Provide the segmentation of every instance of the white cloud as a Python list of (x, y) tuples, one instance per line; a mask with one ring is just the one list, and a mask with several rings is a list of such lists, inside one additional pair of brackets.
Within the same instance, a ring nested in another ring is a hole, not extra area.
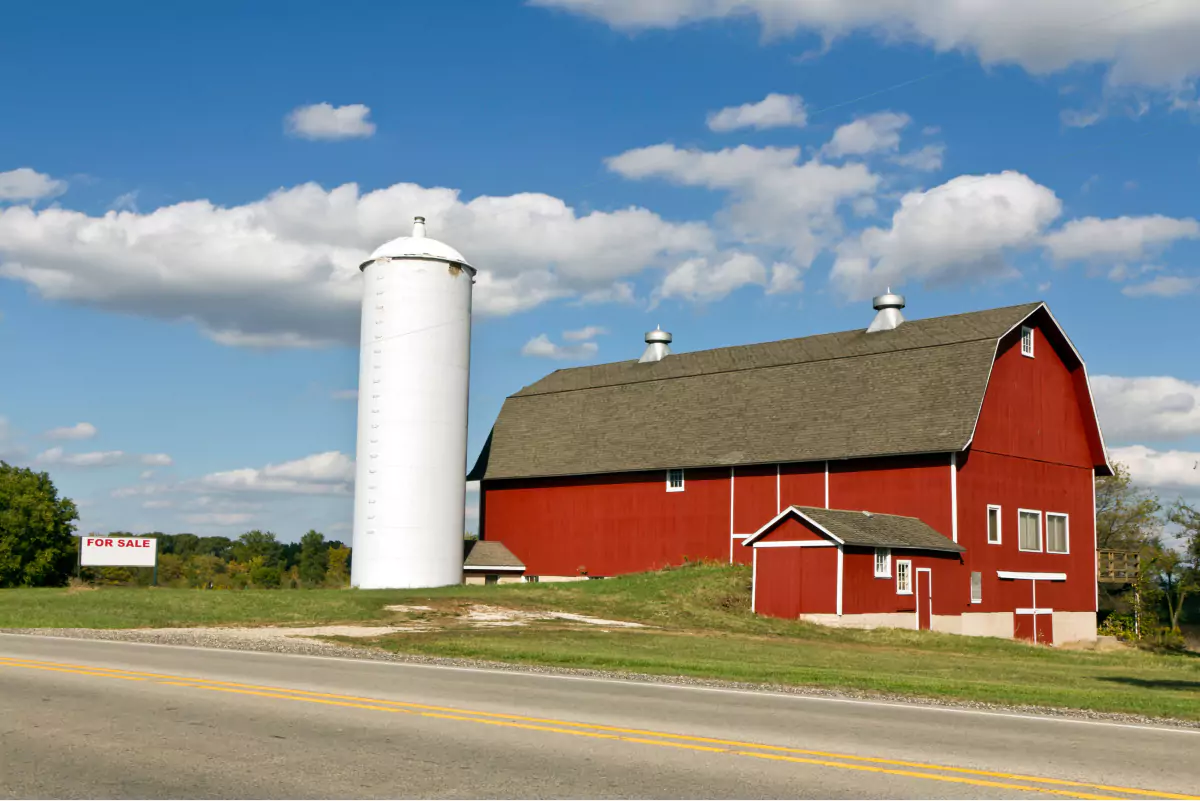
[(376, 125), (367, 119), (370, 113), (370, 108), (362, 104), (352, 104), (336, 107), (328, 103), (320, 103), (296, 108), (285, 117), (285, 129), (289, 135), (305, 139), (330, 141), (354, 138), (370, 138), (376, 132)]
[(347, 390), (336, 390), (331, 393), (331, 398), (335, 400), (358, 400), (358, 389), (349, 389)]
[(0, 172), (0, 202), (23, 201), (36, 201), (60, 195), (66, 191), (68, 183), (24, 167), (5, 172)]
[(153, 478), (155, 474), (153, 470), (146, 470), (139, 473), (139, 478), (143, 480), (149, 480)]
[(772, 266), (770, 280), (766, 289), (767, 294), (779, 294), (796, 293), (802, 291), (804, 284), (802, 279), (803, 271), (796, 266), (784, 263), (776, 263)]
[(1200, 436), (1200, 383), (1194, 384), (1177, 378), (1165, 376), (1137, 377), (1124, 377), (1097, 375), (1091, 381), (1100, 422), (1106, 438), (1119, 441), (1134, 439), (1158, 441)]
[(578, 213), (558, 198), (532, 193), (461, 200), (456, 190), (399, 184), (363, 194), (354, 183), (327, 190), (311, 183), (277, 191), (260, 201), (224, 208), (203, 200), (183, 202), (144, 213), (110, 212), (98, 217), (56, 207), (38, 211), (22, 206), (0, 209), (0, 276), (23, 282), (45, 299), (164, 319), (194, 321), (209, 338), (234, 346), (276, 347), (358, 342), (361, 283), (359, 265), (374, 247), (404, 232), (403, 221), (421, 213), (430, 220), (430, 233), (473, 257), (481, 271), (475, 287), (474, 309), (481, 314), (512, 314), (557, 298), (603, 291), (671, 258), (708, 253), (714, 246), (712, 233), (704, 223), (670, 223), (644, 208)]
[[(682, 150), (668, 143), (623, 152), (606, 160), (610, 169), (629, 179), (661, 178), (678, 184), (728, 192), (731, 203), (721, 217), (728, 221), (731, 235), (745, 244), (765, 244), (788, 248), (800, 266), (808, 267), (818, 252), (840, 233), (839, 206), (875, 191), (880, 179), (862, 164), (829, 165), (815, 159), (799, 164), (800, 148), (756, 148), (743, 145), (718, 151)], [(712, 254), (696, 254), (701, 258)]]
[(804, 127), (807, 123), (807, 115), (804, 102), (800, 96), (770, 93), (762, 101), (724, 108), (708, 115), (707, 122), (708, 127), (715, 132), (726, 132), (751, 127), (759, 130), (782, 127)]
[(900, 133), (912, 120), (908, 115), (891, 112), (880, 112), (857, 119), (836, 129), (832, 138), (822, 149), (823, 153), (834, 158), (865, 155), (878, 152), (894, 152), (899, 149)]
[(563, 360), (584, 360), (598, 353), (599, 347), (596, 343), (587, 341), (572, 345), (559, 345), (550, 340), (548, 334), (541, 334), (527, 341), (520, 351), (525, 356)]
[(1141, 84), (1174, 88), (1200, 74), (1200, 53), (1193, 43), (1200, 39), (1200, 5), (1190, 0), (1169, 0), (1132, 4), (1126, 0), (964, 0), (856, 0), (852, 3), (815, 0), (530, 0), (531, 4), (562, 9), (599, 19), (619, 29), (671, 28), (702, 21), (755, 15), (768, 34), (781, 35), (798, 31), (815, 32), (828, 42), (859, 32), (867, 32), (889, 43), (917, 42), (940, 52), (969, 51), (985, 65), (1015, 64), (1034, 74), (1047, 74), (1078, 65), (1096, 64), (1106, 67), (1109, 84)]
[(142, 508), (151, 510), (173, 508), (175, 501), (168, 499), (159, 499), (157, 500), (151, 500), (143, 501), (141, 505)]
[(254, 515), (250, 513), (197, 513), (195, 514), (185, 514), (180, 516), (181, 521), (190, 525), (222, 527), (240, 526), (248, 523), (254, 519)]
[(158, 453), (156, 454), (145, 454), (140, 456), (139, 460), (141, 464), (151, 466), (171, 466), (174, 460), (168, 454)]
[(95, 437), (97, 433), (96, 427), (90, 423), (85, 422), (81, 422), (71, 426), (61, 427), (52, 429), (46, 432), (45, 436), (50, 439), (67, 440), (83, 440)]
[(130, 456), (121, 450), (88, 452), (75, 454), (67, 454), (62, 447), (55, 447), (44, 451), (35, 457), (36, 462), (48, 465), (59, 465), (67, 467), (88, 468), (97, 468), (108, 467), (124, 463)]
[(1200, 278), (1192, 278), (1177, 276), (1158, 276), (1145, 283), (1127, 286), (1122, 289), (1122, 293), (1129, 297), (1174, 297), (1194, 292), (1200, 289)]
[(1200, 489), (1200, 453), (1176, 450), (1160, 451), (1141, 445), (1110, 449), (1110, 460), (1127, 466), (1134, 481), (1139, 484), (1159, 489), (1179, 490)]
[(858, 239), (841, 245), (830, 279), (847, 297), (865, 298), (887, 287), (896, 287), (912, 279), (933, 285), (1001, 275), (1009, 271), (1005, 261), (1006, 252), (1036, 244), (1045, 228), (1061, 213), (1061, 203), (1053, 191), (1016, 172), (1007, 172), (982, 176), (960, 176), (930, 190), (910, 192), (904, 196), (888, 230), (873, 227), (864, 231)]
[(892, 162), (900, 166), (924, 172), (932, 172), (942, 169), (945, 151), (945, 144), (929, 144), (915, 151), (896, 155), (891, 158)]
[(667, 273), (656, 293), (657, 298), (680, 298), (694, 302), (704, 303), (719, 300), (738, 288), (748, 285), (766, 285), (768, 272), (762, 262), (753, 255), (735, 252), (713, 260), (705, 258), (688, 259)]
[(1044, 244), (1054, 258), (1061, 261), (1074, 260), (1093, 260), (1140, 259), (1149, 252), (1165, 247), (1178, 240), (1200, 238), (1200, 223), (1193, 219), (1176, 219), (1159, 215), (1103, 219), (1089, 217), (1070, 221), (1044, 238)]
[(593, 339), (598, 336), (609, 333), (604, 327), (590, 325), (579, 329), (564, 331), (562, 335), (564, 340), (571, 341), (584, 341)]
[(349, 494), (354, 478), (354, 459), (340, 452), (331, 451), (277, 464), (270, 464), (262, 468), (245, 468), (208, 474), (199, 479), (198, 486), (205, 489), (235, 492), (252, 492), (327, 495)]

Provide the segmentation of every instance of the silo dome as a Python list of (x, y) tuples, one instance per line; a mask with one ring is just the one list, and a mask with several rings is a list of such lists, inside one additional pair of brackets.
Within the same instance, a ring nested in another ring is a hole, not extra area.
[(469, 267), (474, 272), (473, 268), (461, 253), (451, 246), (437, 240), (425, 236), (425, 218), (417, 217), (414, 222), (413, 235), (396, 238), (378, 247), (371, 255), (369, 259), (360, 266), (360, 270), (377, 260), (410, 259), (436, 260), (460, 264)]

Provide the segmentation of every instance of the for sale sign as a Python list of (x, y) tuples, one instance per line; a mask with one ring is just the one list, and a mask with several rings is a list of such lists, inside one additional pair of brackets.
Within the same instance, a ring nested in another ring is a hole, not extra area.
[(154, 567), (156, 560), (156, 538), (142, 538), (86, 536), (81, 538), (81, 566), (107, 566)]

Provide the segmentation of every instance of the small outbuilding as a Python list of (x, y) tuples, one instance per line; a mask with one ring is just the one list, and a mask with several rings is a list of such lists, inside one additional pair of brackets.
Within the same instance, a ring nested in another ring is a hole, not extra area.
[(494, 541), (464, 540), (463, 584), (483, 584), (516, 583), (524, 580), (525, 566), (503, 543)]

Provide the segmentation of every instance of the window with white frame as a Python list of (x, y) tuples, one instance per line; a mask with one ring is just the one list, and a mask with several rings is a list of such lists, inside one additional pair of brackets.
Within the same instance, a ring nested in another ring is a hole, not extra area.
[(1047, 512), (1045, 524), (1046, 528), (1046, 552), (1064, 554), (1069, 553), (1069, 524), (1068, 515), (1064, 514)]
[(1034, 355), (1034, 329), (1024, 325), (1021, 329), (1021, 352), (1023, 356), (1032, 358)]
[(971, 572), (970, 577), (970, 602), (976, 604), (982, 602), (982, 572)]
[(1041, 512), (1031, 510), (1018, 510), (1019, 532), (1019, 539), (1018, 546), (1021, 551), (1042, 551)]
[(667, 473), (666, 488), (668, 492), (680, 492), (684, 490), (684, 469), (669, 469)]
[(1001, 507), (997, 505), (987, 505), (987, 542), (990, 544), (1001, 544)]
[(897, 594), (912, 594), (912, 572), (911, 561), (907, 560), (898, 560), (896, 563), (896, 590)]
[(891, 578), (891, 556), (890, 549), (886, 548), (876, 548), (874, 552), (875, 558), (874, 576), (878, 578)]

